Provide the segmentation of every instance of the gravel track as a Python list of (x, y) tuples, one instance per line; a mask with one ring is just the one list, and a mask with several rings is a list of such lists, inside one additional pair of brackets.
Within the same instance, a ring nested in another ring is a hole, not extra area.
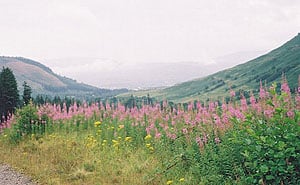
[(9, 165), (1, 164), (0, 165), (0, 185), (37, 185), (37, 184), (33, 182), (27, 177), (20, 173), (13, 170)]

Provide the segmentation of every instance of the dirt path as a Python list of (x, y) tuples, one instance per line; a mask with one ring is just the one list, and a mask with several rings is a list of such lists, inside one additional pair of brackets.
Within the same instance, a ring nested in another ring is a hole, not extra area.
[(15, 171), (8, 165), (0, 164), (0, 185), (37, 185), (31, 181), (28, 177), (26, 177), (22, 174)]

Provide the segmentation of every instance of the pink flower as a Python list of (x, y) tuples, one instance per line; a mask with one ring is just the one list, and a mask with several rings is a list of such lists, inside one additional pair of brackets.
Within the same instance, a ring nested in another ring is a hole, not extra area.
[(245, 117), (243, 113), (238, 110), (235, 111), (235, 116), (239, 119), (243, 121), (245, 120)]
[(271, 118), (273, 115), (273, 110), (265, 110), (264, 113), (265, 116), (269, 118)]
[(218, 138), (220, 137), (217, 137), (214, 139), (216, 144), (218, 144), (222, 141)]
[(193, 102), (190, 102), (188, 106), (188, 111), (192, 111), (194, 107), (194, 106)]
[(284, 92), (289, 94), (290, 93), (290, 89), (287, 82), (285, 81), (284, 81), (281, 86), (281, 90)]
[(251, 94), (250, 98), (250, 102), (253, 107), (256, 103), (256, 100), (253, 94)]
[(289, 118), (293, 118), (294, 116), (294, 112), (291, 110), (290, 109), (287, 113), (287, 115)]
[(161, 133), (158, 132), (158, 130), (155, 134), (155, 138), (158, 139), (162, 138), (161, 137)]
[(243, 96), (242, 97), (241, 101), (240, 99), (241, 103), (241, 109), (242, 111), (246, 111), (248, 109), (247, 102), (246, 98)]
[(231, 90), (230, 92), (230, 96), (233, 97), (235, 96), (235, 91)]
[(188, 134), (188, 130), (185, 128), (182, 129), (183, 134)]
[(195, 138), (197, 139), (195, 139), (197, 144), (198, 144), (199, 148), (202, 148), (204, 145), (200, 137), (199, 136)]
[(225, 103), (222, 104), (222, 109), (223, 113), (227, 111), (227, 104)]
[(267, 95), (266, 91), (265, 90), (262, 85), (262, 83), (260, 80), (260, 98), (262, 98), (262, 99), (266, 97)]

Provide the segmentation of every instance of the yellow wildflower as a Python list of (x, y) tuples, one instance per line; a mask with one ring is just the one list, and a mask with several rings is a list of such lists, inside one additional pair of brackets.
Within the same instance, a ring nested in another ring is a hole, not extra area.
[(118, 141), (116, 140), (112, 140), (113, 143), (118, 143)]
[(113, 148), (114, 146), (115, 148), (119, 146), (119, 141), (115, 140), (112, 140), (113, 144)]
[(152, 145), (148, 143), (146, 145), (147, 149), (148, 148)]
[(100, 121), (96, 121), (94, 124), (95, 127), (97, 127), (101, 125), (101, 122)]
[(168, 185), (172, 184), (174, 182), (171, 180), (169, 180), (165, 183)]
[(146, 137), (145, 135), (145, 140), (150, 140), (152, 137), (149, 133)]
[(102, 131), (103, 130), (98, 129), (100, 130), (97, 130), (97, 135), (100, 135)]
[(179, 181), (180, 182), (184, 182), (185, 179), (184, 178), (180, 178)]
[(127, 142), (131, 142), (132, 141), (132, 137), (125, 137), (125, 141)]
[(119, 129), (125, 128), (124, 127), (124, 125), (119, 125)]

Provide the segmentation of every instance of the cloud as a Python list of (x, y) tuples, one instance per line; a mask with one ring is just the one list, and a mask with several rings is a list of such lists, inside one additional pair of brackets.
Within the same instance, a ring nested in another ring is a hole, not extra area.
[[(194, 61), (211, 63), (213, 58), (238, 51), (269, 50), (280, 45), (298, 33), (300, 29), (300, 1), (290, 0), (250, 0), (246, 1), (234, 0), (227, 1), (223, 0), (153, 0), (149, 1), (145, 0), (134, 1), (128, 0), (55, 0), (50, 1), (42, 0), (29, 0), (25, 3), (15, 0), (0, 1), (0, 28), (1, 32), (0, 36), (1, 46), (0, 54), (26, 57), (46, 62), (45, 65), (61, 67), (53, 59), (76, 58), (106, 58), (124, 63), (169, 62)], [(88, 65), (93, 66), (98, 64), (91, 60), (77, 60), (78, 65)], [(69, 70), (77, 70), (69, 67)], [(110, 66), (109, 62), (104, 65)]]

